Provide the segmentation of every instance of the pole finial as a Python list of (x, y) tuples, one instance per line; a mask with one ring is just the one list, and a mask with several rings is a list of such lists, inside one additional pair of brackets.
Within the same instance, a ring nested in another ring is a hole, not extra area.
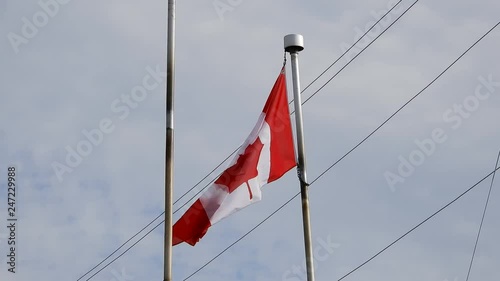
[(304, 48), (304, 40), (302, 35), (298, 34), (289, 34), (284, 37), (284, 48), (286, 52), (294, 53), (295, 52), (299, 52), (303, 50)]

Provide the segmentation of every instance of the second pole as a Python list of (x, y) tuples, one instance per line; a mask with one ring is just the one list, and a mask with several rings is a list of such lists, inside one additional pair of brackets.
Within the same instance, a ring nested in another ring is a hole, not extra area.
[(296, 128), (297, 149), (298, 157), (298, 174), (300, 182), (303, 220), (304, 240), (306, 261), (307, 277), (307, 281), (314, 281), (314, 265), (312, 243), (312, 238), (309, 207), (308, 190), (306, 166), (305, 149), (303, 133), (302, 106), (299, 74), (298, 53), (304, 49), (303, 36), (298, 34), (290, 34), (284, 37), (284, 45), (285, 51), (290, 53), (291, 59), (292, 76), (294, 97)]

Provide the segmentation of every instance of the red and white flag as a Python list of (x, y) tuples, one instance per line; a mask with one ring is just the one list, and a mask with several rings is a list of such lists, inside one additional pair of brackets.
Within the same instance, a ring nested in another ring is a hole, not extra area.
[(193, 246), (204, 236), (210, 226), (214, 224), (233, 213), (251, 204), (261, 200), (261, 186), (276, 180), (296, 165), (294, 150), (293, 137), (288, 106), (285, 74), (283, 68), (270, 94), (256, 125), (239, 150), (231, 165), (221, 175), (186, 212), (173, 226), (173, 245), (185, 242)]

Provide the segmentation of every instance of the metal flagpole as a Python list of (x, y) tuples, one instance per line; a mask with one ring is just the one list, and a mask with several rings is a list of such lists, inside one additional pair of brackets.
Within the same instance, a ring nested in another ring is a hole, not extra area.
[(172, 238), (173, 184), (173, 171), (174, 143), (174, 113), (173, 109), (175, 78), (175, 4), (176, 0), (168, 0), (167, 53), (167, 71), (166, 94), (166, 140), (165, 163), (165, 211), (164, 234), (164, 281), (172, 281)]
[(303, 36), (298, 34), (289, 34), (284, 37), (284, 45), (285, 51), (290, 53), (291, 59), (292, 76), (294, 97), (296, 128), (297, 147), (298, 157), (298, 174), (300, 182), (302, 205), (303, 221), (304, 237), (306, 261), (307, 275), (307, 281), (314, 281), (314, 272), (311, 228), (308, 193), (305, 152), (303, 132), (302, 107), (299, 74), (298, 53), (304, 49)]

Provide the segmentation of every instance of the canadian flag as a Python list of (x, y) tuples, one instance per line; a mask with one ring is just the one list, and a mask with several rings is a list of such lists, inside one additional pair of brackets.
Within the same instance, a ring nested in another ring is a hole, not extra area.
[(262, 112), (254, 128), (239, 150), (231, 165), (221, 175), (200, 197), (173, 226), (173, 245), (185, 242), (193, 246), (204, 236), (208, 228), (231, 214), (253, 203), (260, 201), (262, 197), (261, 187), (266, 184), (278, 179), (289, 170), (296, 166), (292, 131), (288, 106), (285, 73), (283, 68), (270, 94)]

